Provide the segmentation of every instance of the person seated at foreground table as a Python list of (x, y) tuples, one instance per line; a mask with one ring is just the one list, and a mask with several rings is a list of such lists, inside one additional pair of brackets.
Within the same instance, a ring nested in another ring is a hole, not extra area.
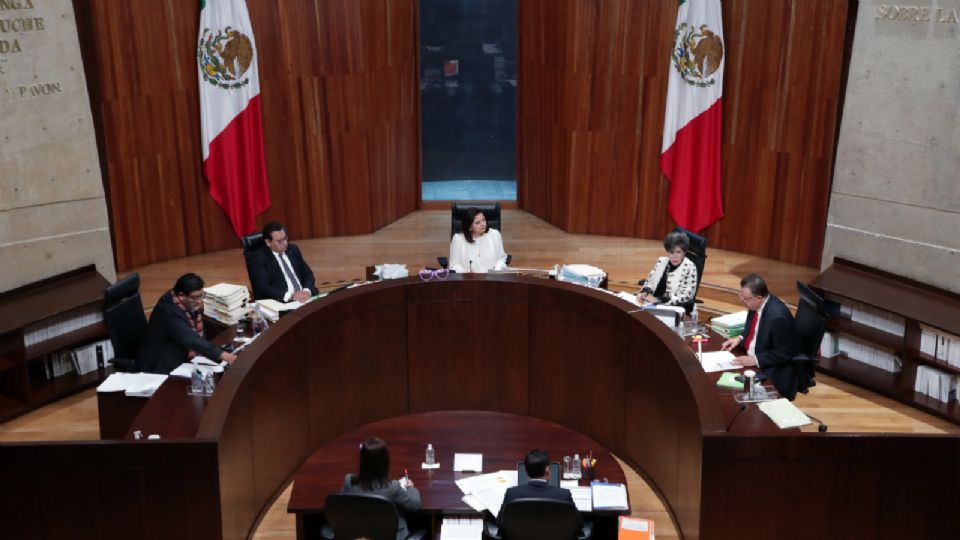
[[(366, 440), (360, 446), (358, 474), (346, 474), (341, 493), (368, 493), (382, 496), (390, 500), (401, 510), (408, 512), (420, 510), (420, 494), (410, 479), (405, 479), (405, 487), (397, 480), (391, 480), (389, 476), (390, 460), (387, 445), (382, 439), (374, 437)], [(397, 535), (398, 540), (406, 539), (409, 533), (406, 521), (403, 512), (399, 512), (399, 523)]]
[(272, 299), (279, 302), (307, 302), (310, 297), (319, 293), (315, 283), (315, 276), (296, 245), (289, 242), (288, 232), (283, 225), (277, 222), (270, 222), (265, 225), (262, 231), (264, 245), (253, 253), (248, 261), (254, 296), (257, 300)]
[(637, 300), (643, 302), (675, 306), (681, 306), (693, 300), (696, 293), (698, 280), (696, 265), (685, 256), (691, 242), (685, 233), (677, 231), (667, 235), (662, 243), (668, 255), (659, 258), (650, 272), (645, 284), (637, 296)]
[[(575, 506), (571, 492), (567, 489), (556, 487), (549, 485), (550, 474), (549, 455), (545, 450), (535, 449), (529, 452), (524, 460), (524, 466), (529, 480), (527, 484), (511, 487), (506, 491), (497, 521), (497, 526), (502, 527), (503, 508), (511, 501), (519, 499), (532, 498), (545, 498), (563, 501)], [(580, 526), (583, 527), (582, 516)]]
[(492, 269), (499, 270), (507, 268), (506, 262), (507, 256), (504, 249), (500, 232), (495, 229), (488, 229), (485, 215), (479, 209), (472, 207), (464, 211), (461, 220), (461, 232), (454, 235), (450, 243), (449, 269), (459, 273), (473, 272), (485, 273)]
[(144, 372), (167, 374), (182, 364), (199, 355), (211, 359), (232, 363), (237, 359), (236, 355), (226, 352), (204, 339), (202, 317), (204, 293), (204, 281), (195, 273), (188, 273), (181, 276), (176, 282), (173, 288), (162, 295), (154, 307), (142, 342), (136, 357), (137, 370)]
[(780, 394), (793, 401), (798, 391), (805, 393), (810, 382), (803, 368), (796, 360), (802, 349), (801, 341), (793, 317), (784, 303), (777, 297), (769, 293), (765, 280), (759, 274), (753, 273), (741, 279), (739, 296), (740, 302), (749, 310), (744, 329), (744, 335), (726, 340), (722, 345), (722, 350), (728, 351), (741, 345), (745, 354), (733, 359), (736, 364), (746, 367), (756, 366), (769, 377)]

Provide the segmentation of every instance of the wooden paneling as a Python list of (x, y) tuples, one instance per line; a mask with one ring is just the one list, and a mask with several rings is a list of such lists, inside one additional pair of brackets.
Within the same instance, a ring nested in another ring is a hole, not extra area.
[[(295, 238), (369, 233), (417, 208), (419, 117), (416, 72), (417, 0), (293, 0), (285, 2), (247, 2), (259, 52), (265, 150), (273, 206), (258, 219), (258, 225), (275, 218), (287, 224)], [(224, 214), (207, 194), (207, 182), (202, 173), (195, 50), (199, 20), (196, 0), (165, 0), (152, 2), (106, 1), (75, 3), (103, 167), (107, 180), (117, 265), (122, 270), (154, 262), (237, 246), (238, 242)]]
[[(519, 191), (521, 207), (570, 232), (657, 238), (674, 226), (667, 210), (669, 183), (658, 170), (671, 43), (677, 4), (676, 0), (520, 0)], [(818, 265), (822, 249), (833, 164), (849, 0), (724, 0), (723, 9), (726, 55), (726, 76), (724, 86), (723, 189), (726, 218), (705, 230), (713, 246), (805, 265)]]

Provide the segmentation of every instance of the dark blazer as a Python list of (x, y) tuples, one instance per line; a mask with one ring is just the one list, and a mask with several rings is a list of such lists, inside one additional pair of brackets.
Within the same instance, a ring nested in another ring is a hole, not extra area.
[(405, 488), (401, 487), (398, 480), (392, 480), (387, 484), (370, 491), (365, 490), (359, 485), (352, 484), (353, 474), (346, 474), (341, 491), (343, 493), (368, 493), (382, 496), (393, 502), (398, 509), (399, 522), (397, 536), (397, 540), (405, 540), (410, 533), (403, 512), (413, 512), (419, 510), (421, 504), (419, 491), (414, 487)]
[[(520, 485), (509, 488), (506, 492), (501, 507), (501, 511), (497, 517), (497, 522), (498, 526), (502, 527), (502, 522), (503, 508), (508, 502), (519, 499), (530, 498), (542, 498), (553, 499), (568, 502), (572, 505), (575, 505), (571, 492), (567, 489), (551, 486), (544, 479), (530, 479), (526, 485)], [(581, 528), (583, 524), (581, 515)]]
[(171, 291), (167, 291), (158, 301), (152, 312), (144, 337), (136, 357), (136, 367), (138, 371), (167, 374), (187, 360), (188, 352), (192, 350), (215, 361), (219, 358), (221, 350), (196, 333), (191, 326), (187, 314), (174, 303)]
[[(282, 302), (287, 291), (286, 280), (282, 268), (270, 249), (265, 245), (252, 253), (247, 259), (248, 272), (251, 279), (254, 297), (258, 299), (271, 299)], [(314, 274), (303, 258), (299, 249), (295, 244), (289, 244), (286, 253), (293, 271), (304, 289), (310, 289), (312, 296), (320, 293), (316, 287)]]
[[(793, 318), (785, 304), (777, 296), (770, 295), (767, 300), (757, 330), (755, 351), (759, 369), (763, 371), (770, 379), (779, 393), (790, 400), (794, 399), (798, 390), (805, 390), (807, 385), (802, 383), (807, 377), (802, 367), (794, 360), (802, 351), (801, 341)], [(751, 328), (756, 313), (749, 310), (745, 328)]]

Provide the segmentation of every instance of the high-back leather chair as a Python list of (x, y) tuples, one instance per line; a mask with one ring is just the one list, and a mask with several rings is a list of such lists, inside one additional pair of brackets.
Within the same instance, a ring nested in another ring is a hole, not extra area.
[(510, 501), (501, 508), (500, 528), (489, 524), (485, 529), (485, 537), (492, 540), (586, 540), (592, 536), (592, 528), (588, 525), (581, 528), (581, 518), (576, 507), (568, 502), (554, 499), (538, 498), (524, 498)]
[[(697, 283), (693, 300), (692, 300), (681, 305), (689, 315), (692, 311), (694, 304), (703, 302), (697, 300), (697, 296), (701, 283), (707, 256), (706, 251), (708, 242), (707, 238), (682, 227), (677, 226), (670, 232), (682, 232), (689, 238), (689, 246), (686, 251), (686, 258), (690, 259), (695, 265), (697, 273)], [(641, 287), (646, 285), (646, 278), (640, 280), (639, 284)]]
[(260, 249), (264, 244), (262, 233), (258, 232), (241, 237), (245, 266), (247, 270), (248, 278), (251, 284), (253, 283), (253, 278), (251, 274), (249, 261), (253, 253)]
[(800, 294), (794, 319), (801, 343), (801, 354), (794, 359), (801, 371), (802, 376), (798, 386), (798, 392), (806, 394), (809, 388), (816, 385), (815, 378), (815, 365), (819, 358), (819, 350), (826, 328), (826, 316), (823, 312), (823, 299), (803, 284), (798, 282), (798, 290)]
[[(456, 234), (462, 232), (462, 222), (465, 211), (471, 208), (476, 208), (482, 212), (486, 220), (488, 229), (496, 229), (502, 233), (502, 229), (501, 206), (499, 202), (493, 203), (485, 203), (453, 202), (451, 210), (451, 238)], [(438, 262), (442, 268), (447, 268), (449, 264), (448, 257), (437, 257)], [(508, 254), (506, 263), (509, 265), (513, 257)]]
[[(328, 525), (322, 532), (322, 537), (328, 540), (352, 540), (365, 537), (370, 540), (396, 540), (399, 523), (399, 519), (396, 507), (390, 500), (380, 495), (355, 493), (339, 493), (328, 495), (325, 505), (325, 514)], [(407, 540), (422, 540), (426, 534), (422, 531), (409, 534)]]
[(114, 351), (115, 356), (113, 362), (114, 369), (118, 371), (136, 371), (135, 357), (145, 334), (147, 322), (139, 289), (140, 278), (138, 273), (134, 273), (107, 287), (104, 292), (104, 319)]

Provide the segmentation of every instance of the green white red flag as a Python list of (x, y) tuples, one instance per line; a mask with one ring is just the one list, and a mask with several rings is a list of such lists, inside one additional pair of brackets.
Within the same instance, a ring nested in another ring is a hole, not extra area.
[(675, 222), (682, 227), (698, 232), (724, 216), (722, 200), (721, 178), (722, 94), (724, 67), (724, 46), (720, 0), (679, 0), (678, 12), (671, 58), (660, 168), (671, 184), (668, 208)]
[(252, 232), (255, 227), (255, 217), (271, 206), (264, 157), (261, 106), (256, 47), (245, 0), (201, 0), (200, 28), (197, 52), (200, 104), (200, 116), (204, 173), (209, 181), (209, 193), (227, 214), (238, 237)]

